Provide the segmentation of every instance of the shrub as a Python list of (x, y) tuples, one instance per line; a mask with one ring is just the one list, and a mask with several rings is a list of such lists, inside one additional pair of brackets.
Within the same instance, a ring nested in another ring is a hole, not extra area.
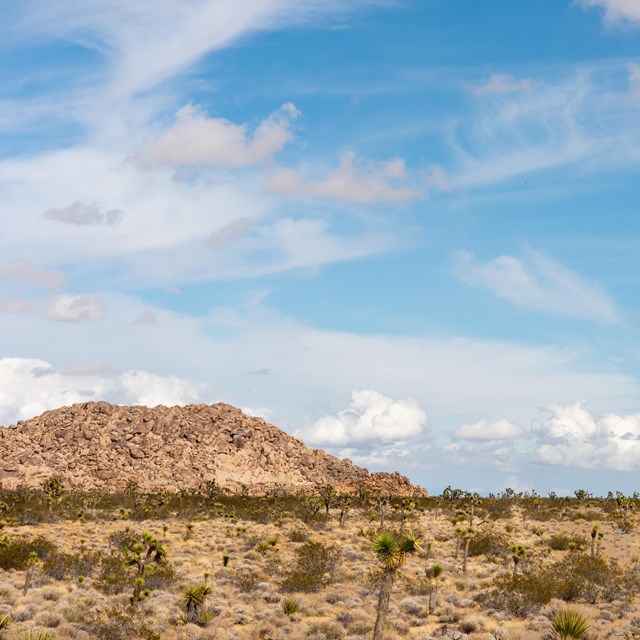
[(302, 545), (296, 552), (296, 562), (285, 574), (280, 586), (286, 591), (301, 592), (314, 592), (320, 590), (330, 582), (338, 566), (340, 558), (340, 552), (334, 547), (328, 546), (316, 541), (309, 541)]
[(96, 553), (68, 554), (55, 549), (44, 562), (42, 568), (44, 573), (50, 577), (60, 581), (70, 577), (74, 578), (91, 575), (94, 569), (100, 560), (102, 554)]
[(160, 636), (148, 627), (145, 622), (130, 612), (113, 608), (106, 610), (92, 610), (83, 621), (83, 629), (93, 638), (100, 640), (160, 640)]
[(295, 542), (308, 542), (309, 538), (308, 534), (303, 530), (299, 529), (293, 529), (289, 534), (290, 541)]
[(344, 632), (341, 626), (333, 622), (319, 622), (311, 625), (307, 631), (306, 636), (307, 640), (342, 640), (344, 637)]
[(103, 555), (100, 562), (98, 570), (98, 574), (94, 583), (95, 588), (108, 595), (113, 595), (122, 593), (128, 588), (129, 578), (129, 571), (123, 566), (123, 558), (119, 555)]
[(571, 549), (574, 550), (583, 550), (586, 546), (586, 540), (582, 537), (575, 535), (570, 536), (568, 535), (558, 534), (550, 537), (547, 541), (548, 546), (553, 550), (558, 550), (563, 551)]
[(509, 539), (505, 534), (495, 531), (488, 530), (477, 532), (471, 539), (469, 543), (468, 556), (475, 556), (484, 555), (498, 557), (506, 557), (509, 546)]
[(40, 560), (45, 560), (55, 551), (55, 545), (43, 536), (38, 536), (34, 538), (9, 538), (5, 544), (0, 545), (0, 569), (8, 570), (12, 569), (19, 570), (26, 570), (31, 554), (36, 554)]
[(638, 581), (632, 571), (623, 572), (615, 563), (609, 563), (602, 557), (593, 558), (573, 554), (561, 561), (535, 571), (510, 577), (502, 577), (495, 580), (493, 588), (475, 596), (478, 602), (510, 613), (516, 616), (525, 617), (541, 606), (548, 603), (554, 598), (568, 602), (585, 601), (593, 604), (601, 599), (608, 601), (627, 598), (636, 590)]
[(233, 575), (232, 582), (237, 589), (243, 593), (248, 593), (254, 590), (260, 582), (259, 577), (251, 571), (245, 570), (238, 570)]

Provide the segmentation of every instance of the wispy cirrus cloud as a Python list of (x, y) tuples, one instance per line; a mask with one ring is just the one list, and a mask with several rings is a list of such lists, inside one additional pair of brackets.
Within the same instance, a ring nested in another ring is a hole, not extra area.
[(486, 288), (497, 296), (529, 310), (580, 318), (603, 323), (615, 323), (620, 319), (615, 304), (601, 285), (586, 279), (555, 261), (535, 251), (529, 251), (526, 261), (506, 254), (484, 263), (477, 262), (474, 256), (467, 252), (460, 252), (457, 257), (456, 273), (459, 279), (466, 284)]
[[(612, 61), (547, 71), (545, 80), (535, 85), (535, 90), (487, 91), (481, 95), (475, 95), (470, 114), (452, 122), (448, 139), (451, 158), (446, 168), (452, 188), (480, 188), (508, 181), (520, 176), (557, 169), (575, 170), (592, 172), (625, 168), (640, 161), (640, 133), (636, 128), (637, 94), (633, 64)], [(510, 83), (497, 82), (493, 85), (495, 89), (508, 88)]]
[(108, 68), (99, 80), (107, 82), (114, 97), (135, 94), (152, 88), (183, 70), (209, 52), (229, 46), (242, 37), (256, 32), (303, 24), (309, 21), (340, 16), (362, 7), (389, 4), (388, 0), (311, 0), (301, 3), (290, 0), (246, 0), (240, 3), (233, 0), (165, 0), (160, 4), (151, 0), (143, 0), (133, 3), (122, 0), (69, 0), (53, 3), (42, 0), (26, 0), (11, 10), (0, 31), (5, 42), (33, 39), (66, 39), (95, 52), (108, 62)]
[(291, 197), (319, 198), (357, 203), (399, 202), (414, 199), (421, 195), (419, 191), (401, 184), (408, 176), (404, 160), (400, 158), (395, 158), (383, 163), (368, 163), (359, 158), (354, 151), (348, 151), (342, 154), (338, 167), (328, 172), (324, 177), (318, 179), (302, 177), (295, 169), (285, 168), (276, 169), (268, 178), (265, 184), (267, 189), (275, 193)]
[(533, 78), (519, 78), (506, 74), (493, 74), (486, 80), (469, 86), (469, 90), (477, 96), (483, 96), (524, 92), (528, 92), (534, 89), (538, 84)]

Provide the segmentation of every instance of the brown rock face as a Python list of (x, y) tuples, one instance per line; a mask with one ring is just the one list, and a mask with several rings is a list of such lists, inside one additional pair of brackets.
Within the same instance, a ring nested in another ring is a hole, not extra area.
[(40, 416), (7, 428), (0, 428), (0, 481), (6, 489), (22, 484), (37, 487), (48, 477), (56, 475), (62, 478), (66, 487), (85, 490), (120, 491), (132, 480), (144, 491), (171, 490), (200, 487), (207, 480), (215, 480), (220, 487), (233, 492), (248, 490), (253, 494), (310, 490), (319, 485), (331, 484), (338, 490), (347, 491), (362, 487), (368, 490), (401, 495), (428, 495), (425, 490), (415, 486), (398, 473), (373, 473), (321, 451), (308, 448), (300, 441), (260, 418), (248, 417), (235, 407), (226, 404), (167, 407), (118, 406), (103, 402), (88, 402), (47, 412)]

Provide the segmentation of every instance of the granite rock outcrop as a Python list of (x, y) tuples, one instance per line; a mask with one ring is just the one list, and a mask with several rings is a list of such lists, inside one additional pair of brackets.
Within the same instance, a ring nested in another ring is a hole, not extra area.
[(225, 404), (166, 407), (123, 406), (100, 402), (87, 402), (48, 411), (37, 417), (0, 430), (0, 481), (6, 489), (22, 485), (38, 487), (51, 475), (59, 476), (66, 487), (82, 490), (121, 491), (132, 481), (143, 491), (179, 490), (202, 487), (210, 479), (229, 492), (247, 491), (258, 495), (280, 492), (310, 491), (319, 485), (331, 484), (340, 491), (354, 491), (361, 487), (369, 491), (405, 495), (427, 495), (426, 491), (411, 484), (408, 479), (398, 473), (373, 473), (319, 450), (309, 448), (302, 442), (261, 418), (248, 416), (233, 406)]

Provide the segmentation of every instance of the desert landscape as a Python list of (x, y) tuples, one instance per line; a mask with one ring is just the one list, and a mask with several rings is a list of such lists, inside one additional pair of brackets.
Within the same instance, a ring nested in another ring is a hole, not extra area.
[[(229, 405), (183, 409), (119, 407), (97, 402), (60, 409), (3, 430), (3, 487), (0, 493), (0, 637), (11, 640), (164, 638), (174, 640), (280, 639), (347, 640), (378, 638), (521, 640), (540, 638), (632, 638), (640, 633), (638, 590), (640, 583), (639, 537), (634, 508), (637, 497), (615, 492), (598, 498), (579, 488), (570, 498), (509, 489), (487, 497), (449, 486), (438, 497), (394, 474), (372, 474), (315, 451), (315, 476), (287, 485), (285, 466), (265, 485), (265, 474), (277, 472), (264, 463), (257, 483), (241, 485), (227, 473), (198, 482), (198, 468), (179, 490), (162, 487), (163, 470), (156, 474), (160, 486), (155, 490), (145, 457), (126, 448), (112, 460), (111, 475), (99, 489), (92, 485), (96, 466), (79, 466), (59, 441), (92, 435), (94, 458), (104, 454), (99, 440), (120, 427), (123, 442), (130, 442), (144, 424), (154, 421), (135, 451), (145, 451), (148, 440), (163, 432), (155, 447), (168, 442), (171, 422), (179, 413), (184, 443), (193, 438), (197, 415), (206, 414), (211, 426), (200, 433), (201, 450), (214, 461), (228, 455), (225, 465), (239, 476), (258, 466), (251, 432), (264, 445), (264, 431), (292, 443), (291, 458), (306, 457), (311, 450), (262, 420), (247, 417)], [(386, 583), (390, 601), (384, 625), (374, 629)], [(237, 447), (240, 425), (243, 429), (242, 446)], [(139, 414), (147, 420), (129, 420)]]

